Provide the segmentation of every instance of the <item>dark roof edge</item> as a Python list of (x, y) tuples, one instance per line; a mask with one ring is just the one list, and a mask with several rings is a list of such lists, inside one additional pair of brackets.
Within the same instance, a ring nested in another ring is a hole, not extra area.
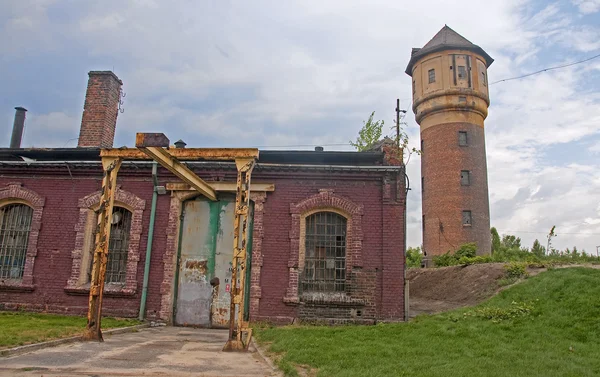
[[(256, 163), (256, 170), (273, 171), (321, 171), (368, 172), (392, 172), (403, 171), (404, 166), (379, 165), (338, 165), (316, 164), (290, 164), (260, 163)], [(33, 162), (17, 161), (0, 161), (0, 166), (25, 166), (58, 167), (67, 165), (72, 168), (80, 168), (101, 167), (101, 161), (37, 161)], [(191, 167), (201, 167), (209, 169), (227, 169), (236, 170), (235, 162), (211, 161), (185, 161), (184, 164)], [(152, 161), (136, 160), (127, 160), (123, 162), (123, 166), (132, 166), (148, 168), (152, 167)]]
[[(363, 152), (345, 151), (312, 151), (308, 150), (304, 151), (293, 150), (289, 151), (266, 150), (260, 152), (258, 163), (299, 164), (342, 165), (359, 165), (363, 166), (380, 165), (384, 165), (384, 153), (380, 151)], [(100, 161), (100, 148), (22, 148), (16, 149), (4, 148), (0, 148), (0, 161), (23, 161), (23, 157), (41, 162), (42, 161)]]

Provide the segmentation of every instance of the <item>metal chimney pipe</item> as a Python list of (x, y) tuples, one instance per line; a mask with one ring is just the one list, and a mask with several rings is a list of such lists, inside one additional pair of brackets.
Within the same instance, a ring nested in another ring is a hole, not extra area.
[(15, 113), (13, 128), (12, 135), (10, 143), (10, 148), (21, 148), (21, 144), (24, 127), (26, 113), (27, 109), (20, 107), (15, 107), (16, 112)]

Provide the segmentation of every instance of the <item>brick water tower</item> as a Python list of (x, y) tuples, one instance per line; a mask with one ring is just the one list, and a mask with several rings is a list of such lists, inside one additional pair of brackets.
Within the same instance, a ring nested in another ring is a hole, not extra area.
[(484, 129), (484, 121), (488, 113), (489, 99), (487, 69), (494, 60), (484, 51), (445, 25), (423, 48), (413, 48), (406, 73), (412, 77), (413, 109), (417, 122), (420, 126), (421, 144), (421, 173), (423, 232), (423, 248), (428, 257), (456, 249), (466, 242), (476, 242), (479, 255), (491, 254), (491, 246), (489, 204)]

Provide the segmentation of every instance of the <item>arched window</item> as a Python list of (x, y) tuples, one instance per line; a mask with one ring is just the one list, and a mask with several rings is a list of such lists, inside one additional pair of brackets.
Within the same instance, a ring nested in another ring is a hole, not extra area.
[(33, 215), (34, 209), (24, 204), (9, 204), (0, 208), (0, 279), (21, 279), (23, 276)]
[(306, 217), (304, 266), (302, 276), (302, 292), (344, 292), (346, 275), (346, 245), (347, 223), (346, 218), (334, 212), (318, 212)]
[[(128, 210), (122, 207), (114, 206), (113, 211), (110, 237), (109, 244), (109, 250), (106, 270), (105, 283), (125, 283), (127, 270), (127, 266), (131, 225), (132, 213)], [(94, 229), (91, 251), (90, 266), (88, 274), (88, 281), (91, 280), (91, 274), (93, 263), (93, 257), (97, 228)], [(98, 216), (96, 216), (96, 225), (98, 220)]]

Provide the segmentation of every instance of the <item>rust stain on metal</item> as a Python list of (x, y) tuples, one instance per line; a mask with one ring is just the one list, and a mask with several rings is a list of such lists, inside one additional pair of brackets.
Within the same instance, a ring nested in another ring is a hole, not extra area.
[(185, 268), (188, 269), (193, 269), (198, 270), (202, 275), (206, 274), (207, 270), (207, 261), (205, 260), (186, 260)]
[[(241, 158), (245, 158), (258, 159), (259, 155), (259, 150), (255, 148), (172, 148), (168, 150), (171, 155), (180, 160), (186, 160), (190, 161), (197, 160), (225, 160), (232, 161)], [(150, 158), (143, 152), (135, 148), (112, 148), (108, 149), (102, 149), (100, 153), (101, 157), (118, 157), (126, 159), (149, 160)], [(137, 137), (136, 138), (136, 144), (138, 144)]]
[(136, 148), (149, 147), (169, 147), (169, 139), (162, 133), (136, 133)]
[[(208, 184), (216, 191), (221, 192), (237, 192), (237, 187), (236, 182), (210, 182), (209, 180)], [(275, 183), (268, 183), (252, 182), (252, 192), (271, 192), (275, 191)], [(188, 191), (195, 189), (187, 183), (179, 182), (169, 182), (165, 184), (168, 191)]]

